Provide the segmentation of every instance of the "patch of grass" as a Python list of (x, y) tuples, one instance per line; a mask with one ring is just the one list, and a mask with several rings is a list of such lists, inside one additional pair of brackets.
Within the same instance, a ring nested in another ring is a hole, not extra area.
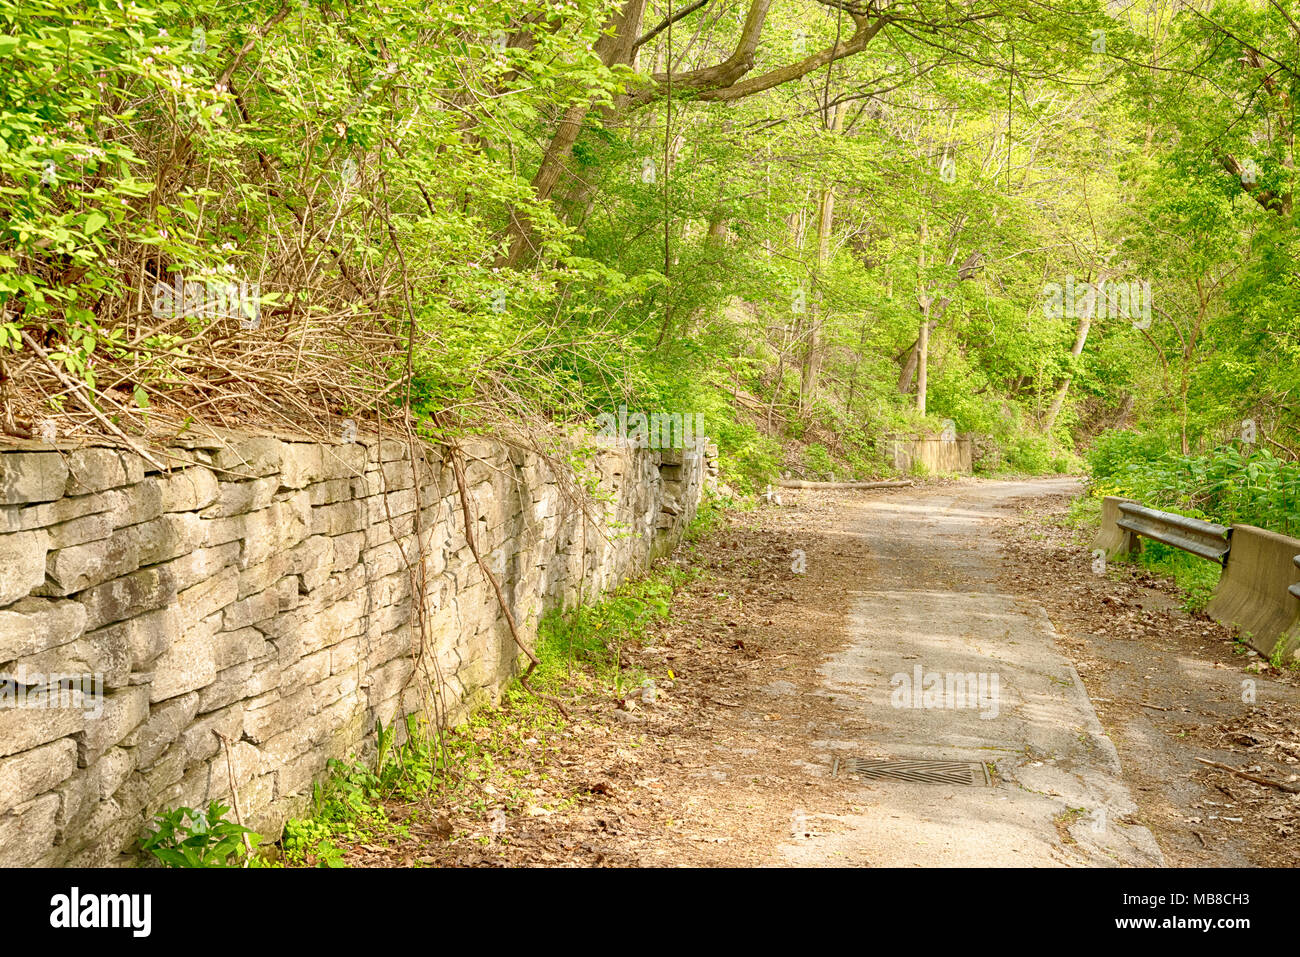
[(1065, 527), (1077, 530), (1094, 530), (1100, 527), (1101, 519), (1102, 499), (1089, 495), (1083, 495), (1078, 497), (1071, 502), (1061, 523)]
[(536, 654), (540, 663), (534, 675), (535, 685), (552, 693), (559, 689), (578, 666), (590, 669), (597, 680), (607, 683), (619, 694), (631, 683), (638, 683), (641, 676), (624, 674), (621, 649), (630, 641), (642, 639), (649, 623), (668, 616), (673, 593), (691, 577), (691, 573), (677, 564), (663, 563), (658, 571), (642, 579), (627, 583), (595, 604), (580, 607), (569, 612), (548, 614), (539, 624)]
[[(694, 543), (706, 537), (716, 531), (723, 522), (723, 518), (729, 507), (735, 507), (738, 503), (732, 502), (725, 504), (715, 497), (706, 497), (700, 504), (693, 520), (686, 530), (685, 538), (688, 543)], [(754, 505), (752, 498), (748, 500), (749, 508), (753, 509)]]
[[(375, 769), (360, 762), (329, 761), (329, 777), (314, 788), (311, 814), (287, 823), (279, 847), (288, 866), (344, 867), (346, 847), (360, 843), (383, 845), (409, 837), (412, 821), (442, 805), (484, 820), (507, 809), (522, 813), (536, 798), (519, 780), (525, 772), (508, 764), (507, 757), (522, 755), (544, 766), (565, 721), (550, 704), (529, 693), (516, 680), (504, 691), (499, 705), (479, 707), (461, 725), (437, 734), (417, 716), (408, 716), (401, 730), (377, 724)], [(547, 616), (540, 622), (535, 652), (539, 662), (530, 682), (537, 691), (560, 698), (571, 696), (575, 685), (597, 693), (619, 695), (643, 679), (641, 672), (624, 668), (622, 650), (629, 642), (645, 640), (647, 626), (668, 614), (673, 593), (694, 575), (681, 566), (666, 561), (645, 578), (628, 582), (596, 603)], [(394, 804), (407, 809), (403, 820), (393, 818)]]
[(1222, 568), (1216, 563), (1201, 559), (1179, 549), (1143, 538), (1142, 547), (1136, 559), (1138, 563), (1152, 572), (1172, 579), (1183, 596), (1182, 609), (1189, 614), (1203, 611), (1211, 598), (1222, 573)]

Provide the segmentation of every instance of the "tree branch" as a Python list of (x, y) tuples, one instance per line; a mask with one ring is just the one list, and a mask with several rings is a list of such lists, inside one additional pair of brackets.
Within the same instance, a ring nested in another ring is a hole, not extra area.
[(692, 13), (709, 4), (713, 0), (698, 0), (682, 10), (673, 14), (672, 18), (666, 18), (651, 30), (636, 40), (632, 47), (634, 51), (651, 40), (670, 25), (676, 23)]

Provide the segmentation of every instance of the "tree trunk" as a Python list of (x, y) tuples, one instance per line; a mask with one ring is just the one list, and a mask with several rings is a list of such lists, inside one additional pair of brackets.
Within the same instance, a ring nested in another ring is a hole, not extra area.
[[(850, 37), (792, 64), (782, 65), (756, 77), (745, 79), (754, 66), (759, 41), (772, 0), (752, 0), (733, 53), (722, 63), (671, 76), (671, 88), (675, 91), (693, 91), (696, 99), (726, 102), (743, 98), (789, 83), (841, 59), (861, 53), (884, 27), (893, 21), (891, 16), (847, 11), (855, 29)], [(533, 182), (536, 198), (541, 203), (550, 197), (561, 177), (591, 106), (590, 102), (572, 105), (564, 114)], [(645, 37), (638, 38), (647, 0), (626, 0), (619, 13), (612, 17), (594, 48), (606, 66), (619, 64), (633, 66), (640, 40), (647, 40), (659, 27)], [(515, 266), (533, 246), (526, 214), (516, 211), (510, 215), (508, 253), (498, 261), (498, 265)], [(656, 73), (651, 89), (616, 98), (614, 112), (653, 101), (669, 91), (668, 75)], [(832, 0), (818, 0), (828, 6), (839, 6)]]
[[(566, 171), (567, 164), (591, 106), (590, 100), (571, 105), (563, 115), (532, 182), (535, 196), (538, 202), (547, 200)], [(594, 48), (606, 66), (631, 63), (635, 55), (637, 38), (647, 0), (626, 0), (619, 13), (612, 17)], [(512, 213), (509, 228), (510, 240), (509, 251), (502, 264), (513, 267), (533, 248), (531, 229), (526, 217), (517, 211)]]
[(916, 408), (921, 417), (926, 414), (927, 393), (928, 351), (930, 331), (929, 306), (928, 301), (923, 308), (923, 315), (920, 327), (916, 352), (917, 357), (917, 385)]
[[(811, 308), (812, 316), (803, 364), (800, 397), (801, 406), (810, 403), (815, 394), (820, 362), (820, 325), (823, 320), (824, 310), (820, 301), (823, 273), (830, 256), (830, 241), (832, 232), (835, 197), (833, 186), (828, 185), (820, 191), (817, 256), (814, 277), (814, 303)], [(830, 132), (842, 133), (847, 103), (840, 103), (834, 109)]]
[[(1043, 429), (1044, 434), (1050, 434), (1067, 396), (1072, 377), (1067, 374), (1060, 385), (1044, 418)], [(1070, 354), (1076, 359), (1081, 355), (1089, 333), (1091, 318), (1086, 316), (1080, 318), (1075, 343)]]

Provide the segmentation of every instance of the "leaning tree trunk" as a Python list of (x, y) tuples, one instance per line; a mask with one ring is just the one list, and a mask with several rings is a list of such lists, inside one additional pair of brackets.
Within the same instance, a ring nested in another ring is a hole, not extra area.
[[(532, 182), (535, 198), (539, 203), (549, 198), (566, 172), (573, 148), (592, 105), (589, 100), (571, 105), (563, 115)], [(630, 65), (635, 57), (637, 38), (647, 0), (626, 0), (620, 11), (609, 22), (593, 49), (607, 67), (619, 64)], [(525, 214), (513, 213), (509, 225), (510, 243), (503, 265), (516, 266), (532, 248), (532, 230)]]
[[(1044, 418), (1043, 427), (1044, 434), (1050, 434), (1067, 396), (1072, 379), (1071, 375), (1067, 374), (1060, 385)], [(1091, 319), (1090, 315), (1079, 318), (1076, 340), (1070, 354), (1076, 359), (1081, 355), (1089, 333)]]

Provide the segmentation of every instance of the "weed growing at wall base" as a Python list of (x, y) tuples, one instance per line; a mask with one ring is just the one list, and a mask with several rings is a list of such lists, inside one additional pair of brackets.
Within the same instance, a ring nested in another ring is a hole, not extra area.
[(155, 828), (149, 831), (140, 843), (140, 848), (165, 866), (183, 868), (232, 867), (247, 863), (262, 839), (253, 831), (224, 818), (231, 808), (213, 801), (205, 812), (185, 807), (168, 810), (158, 815)]
[[(503, 692), (500, 706), (481, 706), (460, 724), (438, 735), (416, 715), (406, 718), (400, 745), (394, 728), (376, 723), (376, 771), (359, 762), (330, 761), (328, 778), (315, 786), (312, 815), (287, 822), (280, 846), (288, 866), (344, 867), (349, 846), (365, 843), (373, 848), (399, 844), (409, 838), (418, 820), (440, 829), (445, 838), (476, 840), (485, 845), (510, 843), (510, 816), (522, 814), (537, 801), (532, 791), (522, 788), (510, 767), (522, 757), (544, 765), (555, 751), (566, 723), (550, 704), (524, 690), (517, 681)], [(635, 693), (644, 703), (655, 701), (660, 683), (655, 678), (621, 666), (621, 648), (628, 642), (645, 639), (647, 625), (667, 615), (674, 592), (689, 579), (689, 571), (668, 562), (645, 578), (630, 582), (595, 603), (548, 615), (539, 623), (535, 652), (540, 662), (530, 681), (536, 691), (567, 700), (579, 692), (623, 698)], [(661, 682), (671, 687), (670, 673)]]

